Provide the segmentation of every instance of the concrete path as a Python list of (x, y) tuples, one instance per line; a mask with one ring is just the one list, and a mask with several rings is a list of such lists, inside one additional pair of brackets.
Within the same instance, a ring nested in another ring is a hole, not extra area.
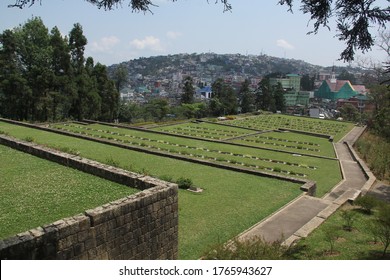
[(347, 201), (357, 196), (367, 180), (363, 172), (358, 164), (352, 156), (347, 146), (344, 142), (354, 143), (365, 129), (361, 127), (354, 127), (342, 140), (334, 145), (344, 176), (344, 180), (334, 187), (331, 192), (321, 198), (317, 198), (306, 195), (302, 195), (272, 215), (241, 234), (238, 238), (243, 240), (255, 237), (262, 237), (265, 241), (272, 242), (278, 240), (283, 240), (288, 245), (302, 237), (306, 237), (311, 231), (317, 227), (342, 205)]

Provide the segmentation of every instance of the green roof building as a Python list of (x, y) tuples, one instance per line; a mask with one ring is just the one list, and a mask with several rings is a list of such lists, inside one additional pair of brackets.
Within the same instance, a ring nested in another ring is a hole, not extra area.
[(353, 85), (347, 80), (337, 80), (333, 74), (330, 80), (323, 81), (320, 87), (315, 91), (314, 95), (316, 98), (327, 99), (333, 101), (340, 99), (348, 99), (359, 94), (366, 95), (366, 90), (364, 86), (360, 85)]

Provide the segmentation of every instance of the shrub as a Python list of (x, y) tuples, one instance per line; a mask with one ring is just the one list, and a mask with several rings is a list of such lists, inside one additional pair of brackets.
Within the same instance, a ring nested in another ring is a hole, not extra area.
[(114, 157), (110, 156), (111, 157), (107, 158), (105, 162), (107, 163), (105, 164), (115, 167), (119, 167), (119, 162), (116, 160), (112, 158)]
[(372, 213), (372, 209), (376, 207), (378, 204), (378, 200), (372, 196), (368, 195), (364, 195), (366, 196), (362, 196), (356, 199), (354, 203), (359, 206), (362, 207), (363, 211), (367, 213), (367, 214), (371, 214)]
[(387, 249), (389, 248), (390, 244), (390, 205), (384, 204), (379, 208), (379, 210), (377, 216), (372, 222), (371, 227), (371, 231), (375, 238), (379, 240), (380, 240), (383, 245), (383, 252), (382, 257), (385, 258), (387, 253)]
[(170, 175), (162, 175), (158, 178), (161, 180), (169, 182), (174, 182), (173, 177)]
[(264, 241), (261, 237), (257, 237), (247, 240), (240, 240), (236, 239), (232, 241), (232, 243), (228, 245), (224, 244), (218, 244), (212, 247), (211, 247), (209, 251), (205, 253), (204, 259), (213, 260), (283, 260), (290, 259), (291, 252), (290, 247), (283, 246), (281, 241), (276, 241), (271, 243)]
[(80, 151), (77, 150), (73, 148), (67, 147), (54, 147), (57, 149), (61, 151), (62, 152), (78, 156), (80, 155)]
[(324, 239), (329, 245), (329, 253), (332, 254), (334, 253), (334, 249), (335, 243), (339, 236), (340, 235), (336, 227), (328, 227), (323, 230), (324, 235)]
[(354, 212), (351, 210), (341, 210), (340, 215), (344, 222), (343, 228), (348, 231), (352, 231), (353, 225), (356, 219), (356, 212)]
[(273, 168), (274, 173), (275, 172), (279, 172), (279, 174), (282, 170), (280, 169), (282, 168), (277, 167)]
[(34, 142), (34, 138), (31, 136), (27, 136), (22, 140), (25, 140), (27, 142)]
[(179, 188), (182, 189), (187, 189), (193, 186), (193, 183), (191, 179), (189, 178), (180, 177), (176, 182), (177, 183)]

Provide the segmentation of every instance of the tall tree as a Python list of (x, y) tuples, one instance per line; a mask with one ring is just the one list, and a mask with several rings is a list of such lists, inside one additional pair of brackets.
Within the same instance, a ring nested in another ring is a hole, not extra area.
[(254, 111), (255, 107), (255, 96), (253, 92), (251, 91), (249, 87), (250, 83), (248, 79), (246, 79), (241, 85), (241, 87), (238, 94), (239, 95), (241, 110), (242, 113), (245, 113)]
[(63, 118), (68, 118), (71, 105), (76, 93), (76, 85), (74, 84), (73, 69), (71, 63), (68, 42), (67, 38), (63, 38), (58, 28), (54, 27), (51, 31), (50, 38), (50, 43), (52, 50), (52, 54), (51, 67), (54, 74), (51, 84), (52, 89), (51, 89), (50, 93), (52, 101), (51, 118), (55, 120)]
[(84, 49), (87, 41), (82, 32), (81, 25), (76, 24), (72, 30), (69, 39), (63, 38), (58, 28), (54, 27), (50, 34), (40, 18), (31, 18), (25, 24), (11, 30), (7, 30), (0, 34), (0, 115), (14, 119), (40, 121), (54, 120), (72, 117), (80, 119), (85, 117), (90, 118), (100, 118), (111, 121), (117, 114), (119, 97), (114, 85), (113, 81), (109, 80), (106, 67), (100, 64), (95, 66), (92, 58), (84, 59)]
[(148, 113), (153, 117), (155, 121), (160, 121), (166, 116), (169, 111), (169, 109), (168, 102), (164, 99), (154, 99), (147, 104), (145, 109), (147, 113)]
[(359, 117), (359, 113), (358, 109), (354, 106), (348, 103), (346, 104), (344, 104), (340, 109), (341, 117), (346, 120), (349, 121), (357, 121)]
[(229, 85), (225, 83), (223, 79), (219, 78), (212, 85), (213, 97), (210, 104), (210, 109), (213, 115), (232, 114), (236, 114), (238, 105), (237, 96), (233, 88)]
[(284, 94), (284, 90), (281, 84), (279, 82), (278, 84), (272, 87), (272, 95), (274, 108), (272, 108), (272, 110), (273, 112), (278, 111), (285, 112), (286, 110), (286, 104)]
[(31, 91), (23, 74), (22, 68), (20, 66), (21, 62), (18, 55), (18, 48), (19, 44), (18, 35), (14, 31), (6, 30), (0, 35), (0, 115), (10, 118), (21, 120), (26, 120), (27, 118), (28, 105), (26, 100), (31, 95)]
[(194, 98), (195, 90), (193, 85), (193, 81), (192, 77), (188, 76), (184, 79), (183, 84), (183, 92), (181, 96), (181, 104), (191, 104), (194, 102)]
[(258, 88), (256, 90), (256, 105), (257, 109), (266, 110), (266, 111), (270, 111), (273, 106), (272, 90), (271, 87), (270, 83), (269, 78), (265, 78), (261, 80), (262, 81), (258, 84)]
[(22, 65), (22, 69), (24, 69), (24, 75), (31, 89), (31, 95), (27, 102), (29, 107), (28, 118), (34, 120), (47, 120), (50, 101), (50, 97), (48, 95), (53, 73), (51, 69), (51, 55), (50, 38), (48, 30), (40, 18), (33, 18), (26, 22), (18, 31), (20, 38), (19, 48), (18, 51)]
[(372, 127), (376, 133), (388, 140), (390, 139), (390, 87), (387, 85), (377, 85), (370, 88), (370, 96), (372, 97), (375, 107)]
[(117, 117), (118, 113), (119, 105), (119, 94), (115, 87), (114, 82), (108, 78), (107, 67), (99, 63), (97, 63), (94, 67), (93, 71), (93, 75), (96, 79), (98, 92), (101, 100), (101, 110), (99, 118), (103, 120), (110, 121)]
[[(73, 101), (72, 107), (71, 114), (80, 120), (86, 117), (90, 117), (90, 110), (87, 108), (89, 104), (88, 97), (89, 92), (93, 86), (86, 69), (85, 68), (85, 60), (84, 53), (87, 40), (83, 33), (82, 26), (78, 23), (76, 23), (70, 32), (69, 37), (69, 45), (71, 56), (72, 66), (74, 70), (75, 74), (75, 82), (77, 86), (77, 92), (76, 96)], [(96, 104), (96, 100), (92, 100), (94, 105)], [(89, 112), (87, 115), (87, 110)]]
[(122, 88), (128, 81), (128, 72), (125, 65), (124, 64), (120, 64), (115, 70), (114, 74), (113, 75), (113, 80), (115, 81), (115, 85), (118, 92), (122, 89)]
[(306, 74), (302, 76), (301, 81), (301, 89), (305, 91), (313, 91), (314, 89), (315, 76), (311, 76), (307, 74)]
[(84, 55), (85, 47), (87, 44), (87, 38), (84, 36), (82, 26), (78, 23), (76, 23), (70, 32), (69, 37), (69, 44), (71, 55), (72, 63), (77, 72), (82, 70), (80, 69), (84, 67), (85, 58)]

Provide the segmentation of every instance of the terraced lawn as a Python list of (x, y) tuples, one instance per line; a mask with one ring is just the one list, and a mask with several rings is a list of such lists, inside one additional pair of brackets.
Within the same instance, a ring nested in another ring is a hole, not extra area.
[(346, 133), (352, 129), (354, 125), (351, 123), (328, 120), (324, 120), (304, 117), (299, 117), (276, 114), (272, 114), (268, 115), (260, 115), (241, 118), (229, 121), (224, 121), (220, 123), (237, 126), (244, 128), (249, 128), (261, 131), (265, 130), (284, 129), (288, 129), (328, 135), (334, 137), (334, 141), (339, 141)]
[(69, 217), (104, 204), (135, 193), (140, 190), (131, 188), (84, 173), (19, 151), (0, 145), (0, 225), (0, 240), (36, 227), (51, 223), (65, 217)]
[[(191, 158), (218, 163), (226, 165), (244, 167), (250, 169), (288, 175), (293, 177), (309, 179), (317, 182), (317, 192), (318, 196), (322, 196), (337, 184), (341, 179), (341, 175), (338, 161), (334, 160), (313, 157), (301, 154), (291, 154), (254, 148), (221, 143), (217, 143), (158, 134), (150, 132), (140, 131), (130, 129), (113, 127), (99, 124), (85, 125), (69, 123), (65, 124), (56, 124), (51, 127), (61, 130), (97, 138), (101, 138), (132, 147), (142, 148), (148, 151), (151, 150), (158, 152), (162, 152), (187, 158)], [(330, 179), (329, 174), (333, 174)]]
[(304, 154), (328, 157), (335, 158), (336, 156), (334, 150), (333, 145), (328, 139), (286, 131), (287, 132), (269, 132), (253, 135), (246, 137), (238, 138), (230, 142), (237, 143), (263, 148), (273, 149), (290, 152)]
[(253, 133), (254, 131), (246, 129), (240, 128), (231, 127), (223, 126), (215, 124), (202, 122), (188, 122), (188, 123), (157, 127), (152, 129), (153, 130), (158, 131), (180, 135), (199, 138), (218, 140), (230, 139), (231, 138), (238, 137)]
[[(266, 217), (301, 194), (298, 184), (220, 169), (174, 159), (153, 155), (89, 141), (11, 124), (0, 122), (0, 130), (16, 138), (32, 140), (37, 143), (79, 153), (84, 157), (106, 163), (114, 164), (122, 168), (147, 174), (166, 179), (176, 180), (181, 177), (191, 178), (195, 185), (201, 187), (205, 190), (202, 194), (196, 194), (183, 190), (179, 190), (179, 259), (197, 259), (208, 249), (210, 245), (228, 240)], [(158, 135), (155, 140), (169, 141), (165, 137)], [(134, 133), (125, 130), (127, 134), (139, 137), (145, 137)], [(137, 138), (136, 142), (145, 141)], [(185, 145), (187, 139), (182, 139)]]

